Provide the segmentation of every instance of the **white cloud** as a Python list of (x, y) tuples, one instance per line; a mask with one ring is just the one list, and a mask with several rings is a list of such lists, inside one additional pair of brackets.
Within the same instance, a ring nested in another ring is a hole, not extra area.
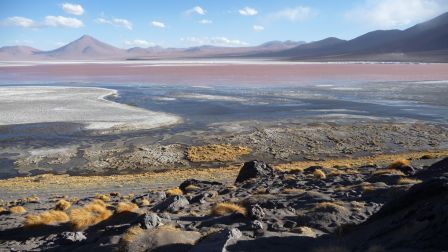
[(245, 46), (250, 45), (247, 43), (239, 40), (233, 39), (229, 39), (225, 37), (189, 37), (185, 38), (181, 38), (181, 41), (196, 45), (202, 45), (223, 46), (227, 46), (231, 47), (238, 46)]
[(120, 18), (115, 18), (111, 20), (103, 18), (98, 18), (94, 20), (96, 21), (95, 22), (102, 24), (109, 24), (114, 25), (119, 27), (123, 27), (129, 30), (132, 30), (133, 28), (133, 24), (128, 20)]
[(161, 28), (165, 28), (165, 24), (159, 21), (152, 21), (151, 24), (153, 27)]
[(62, 16), (46, 16), (44, 20), (44, 24), (45, 26), (56, 27), (62, 27), (79, 28), (83, 26), (84, 25), (82, 21), (78, 19), (74, 18), (70, 18)]
[(258, 11), (256, 9), (249, 7), (245, 7), (237, 11), (242, 15), (245, 16), (253, 16), (258, 14)]
[(448, 6), (447, 1), (441, 0), (365, 0), (362, 4), (346, 12), (345, 17), (349, 20), (362, 23), (363, 25), (368, 24), (370, 27), (386, 29), (393, 28), (399, 28), (405, 26), (409, 26), (426, 20), (434, 17), (448, 10)]
[(2, 24), (8, 26), (17, 26), (27, 28), (36, 27), (37, 25), (37, 23), (31, 19), (23, 17), (18, 16), (15, 16), (11, 17), (5, 18), (7, 19), (3, 21)]
[(83, 15), (84, 11), (83, 7), (82, 6), (78, 4), (65, 3), (61, 5), (63, 6), (62, 7), (63, 11), (69, 14), (78, 15)]
[(286, 19), (292, 21), (302, 21), (307, 19), (313, 15), (314, 15), (314, 11), (309, 7), (305, 6), (298, 6), (294, 8), (287, 8), (270, 14), (268, 18), (275, 19)]
[(204, 24), (212, 24), (213, 23), (212, 20), (203, 19), (201, 20), (197, 23)]
[(260, 25), (254, 25), (253, 28), (254, 31), (263, 31), (264, 29), (264, 27)]
[(205, 15), (207, 11), (201, 7), (200, 6), (196, 6), (192, 8), (186, 11), (185, 10), (185, 14), (190, 15), (194, 14)]
[(64, 46), (68, 43), (59, 41), (57, 42), (55, 42), (54, 45), (60, 47)]
[(156, 44), (152, 42), (146, 40), (136, 39), (135, 40), (127, 41), (124, 42), (125, 45), (129, 47), (148, 47), (155, 46)]

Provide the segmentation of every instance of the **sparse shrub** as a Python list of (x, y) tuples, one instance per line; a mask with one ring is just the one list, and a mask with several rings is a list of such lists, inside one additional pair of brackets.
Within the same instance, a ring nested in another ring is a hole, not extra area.
[(127, 230), (122, 237), (121, 240), (126, 243), (129, 243), (135, 240), (136, 238), (137, 237), (145, 232), (140, 226), (136, 225), (137, 226), (133, 226), (128, 229)]
[(387, 168), (388, 169), (399, 169), (401, 167), (405, 167), (410, 165), (410, 164), (409, 160), (405, 159), (399, 159), (401, 160), (397, 160), (390, 164)]
[(424, 160), (430, 159), (434, 159), (437, 157), (435, 155), (427, 154), (420, 157), (420, 159)]
[(422, 180), (409, 178), (407, 178), (403, 177), (399, 179), (397, 183), (400, 184), (417, 184), (422, 182)]
[(105, 202), (109, 202), (111, 200), (109, 195), (103, 194), (97, 194), (95, 198), (101, 200)]
[(62, 199), (58, 200), (58, 201), (55, 206), (55, 210), (59, 210), (64, 211), (70, 208), (71, 207), (71, 203), (69, 201)]
[(333, 202), (321, 202), (317, 204), (316, 204), (314, 208), (315, 211), (326, 212), (340, 212), (348, 210), (343, 206), (340, 205)]
[(140, 208), (135, 204), (130, 202), (119, 202), (116, 208), (115, 213), (132, 212), (134, 212)]
[(150, 205), (150, 201), (148, 199), (144, 198), (141, 200), (141, 205), (144, 206), (149, 206)]
[(39, 214), (33, 215), (31, 214), (27, 216), (25, 221), (24, 224), (27, 227), (31, 227), (45, 225), (51, 225), (68, 222), (70, 219), (68, 215), (65, 212), (57, 210), (48, 210), (50, 211), (43, 212)]
[(312, 228), (305, 226), (300, 226), (302, 227), (298, 227), (294, 229), (294, 231), (300, 234), (302, 235), (300, 236), (315, 237), (316, 237), (316, 233)]
[(22, 200), (25, 202), (30, 203), (38, 203), (40, 202), (40, 198), (36, 196), (30, 196), (32, 197), (28, 197)]
[(200, 189), (200, 187), (192, 184), (189, 185), (185, 187), (185, 191), (188, 192), (196, 191), (196, 190)]
[(72, 203), (74, 203), (80, 200), (79, 199), (78, 197), (72, 197), (69, 201)]
[(72, 225), (75, 230), (83, 230), (89, 227), (109, 218), (113, 214), (106, 207), (104, 202), (100, 203), (100, 200), (98, 200), (88, 204), (81, 208), (73, 209), (69, 214)]
[(394, 175), (405, 176), (405, 175), (402, 171), (394, 169), (378, 169), (373, 172), (374, 175), (380, 175), (385, 174)]
[(307, 192), (303, 189), (295, 188), (284, 188), (282, 191), (283, 193), (288, 194), (299, 194)]
[(245, 216), (247, 215), (247, 209), (239, 205), (232, 203), (218, 203), (212, 207), (211, 213), (212, 215), (221, 216), (226, 215), (232, 213), (238, 213)]
[(24, 207), (20, 206), (14, 206), (10, 208), (9, 207), (9, 212), (12, 214), (23, 214), (27, 212), (27, 211)]
[(317, 170), (314, 170), (313, 174), (315, 178), (321, 179), (325, 179), (326, 178), (326, 174), (321, 170), (319, 169), (315, 169)]
[(177, 188), (171, 188), (173, 189), (169, 189), (165, 192), (167, 196), (176, 196), (183, 195), (183, 191), (181, 189)]

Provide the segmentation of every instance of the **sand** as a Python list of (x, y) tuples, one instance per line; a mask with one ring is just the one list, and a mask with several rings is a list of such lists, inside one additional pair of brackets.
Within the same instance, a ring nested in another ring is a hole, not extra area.
[(60, 122), (73, 123), (80, 123), (88, 130), (111, 130), (116, 131), (150, 129), (165, 126), (177, 123), (181, 121), (180, 117), (170, 114), (151, 111), (103, 99), (107, 96), (112, 95), (117, 95), (116, 90), (101, 88), (44, 87), (0, 87), (0, 125), (10, 125), (40, 123), (56, 123)]

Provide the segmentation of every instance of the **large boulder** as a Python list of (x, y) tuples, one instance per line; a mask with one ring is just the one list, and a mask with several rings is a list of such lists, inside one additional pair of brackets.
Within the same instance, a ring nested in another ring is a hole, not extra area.
[(240, 230), (236, 228), (232, 228), (230, 229), (226, 229), (216, 233), (211, 234), (199, 242), (190, 252), (226, 252), (228, 251), (227, 247), (231, 245), (236, 243), (242, 236), (242, 234)]
[(184, 196), (182, 195), (178, 195), (180, 196), (176, 196), (170, 197), (166, 199), (165, 200), (154, 207), (153, 210), (159, 212), (164, 211), (175, 212), (180, 210), (186, 206), (190, 204), (189, 203), (188, 199)]
[(243, 182), (250, 179), (257, 178), (269, 177), (274, 175), (274, 169), (269, 165), (262, 161), (253, 160), (253, 161), (246, 162), (241, 169), (235, 182), (238, 183)]
[(438, 177), (446, 173), (448, 173), (448, 158), (446, 158), (442, 160), (431, 165), (430, 167), (419, 172), (415, 175), (418, 179), (425, 180), (429, 178), (436, 177)]

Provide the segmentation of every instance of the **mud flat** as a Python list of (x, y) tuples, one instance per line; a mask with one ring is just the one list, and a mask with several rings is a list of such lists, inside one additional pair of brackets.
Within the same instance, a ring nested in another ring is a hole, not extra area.
[(173, 124), (180, 122), (181, 118), (170, 114), (151, 111), (109, 101), (103, 98), (112, 95), (116, 95), (116, 91), (111, 89), (99, 88), (80, 88), (58, 87), (2, 87), (0, 90), (0, 125), (12, 125), (42, 123), (74, 123), (84, 125), (84, 128), (89, 130), (116, 131), (120, 131), (146, 129), (156, 128)]

